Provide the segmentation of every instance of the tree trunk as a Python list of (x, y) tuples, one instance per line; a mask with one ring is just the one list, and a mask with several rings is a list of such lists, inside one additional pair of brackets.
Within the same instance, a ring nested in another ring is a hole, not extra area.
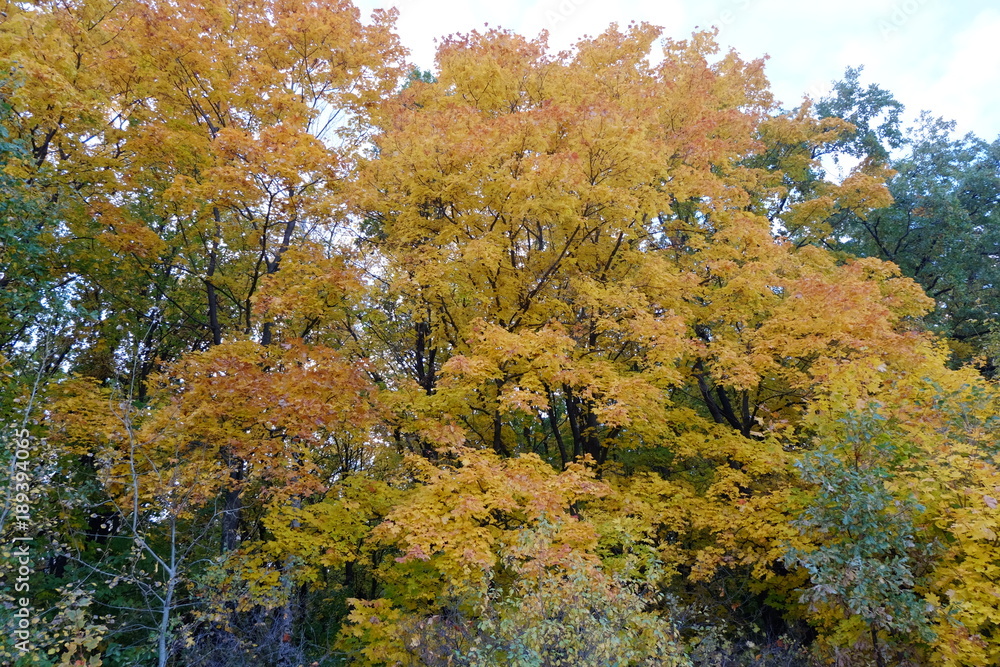
[(228, 451), (222, 455), (230, 468), (230, 487), (223, 491), (223, 503), (221, 547), (223, 554), (236, 549), (239, 545), (239, 528), (241, 523), (242, 503), (240, 483), (243, 477), (242, 461), (236, 460)]
[(886, 667), (878, 641), (878, 633), (876, 624), (873, 622), (870, 626), (871, 639), (876, 663), (876, 667)]

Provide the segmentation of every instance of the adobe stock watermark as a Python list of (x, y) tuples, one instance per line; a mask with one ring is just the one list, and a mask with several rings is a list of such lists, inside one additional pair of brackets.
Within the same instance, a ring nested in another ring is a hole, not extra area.
[(757, 0), (729, 0), (724, 8), (718, 14), (713, 25), (719, 29), (720, 33), (724, 31), (727, 27), (737, 21), (741, 12), (751, 9)]
[(570, 19), (579, 9), (589, 2), (589, 0), (560, 0), (557, 4), (553, 3), (545, 12), (546, 23), (550, 27), (558, 25)]
[(33, 441), (27, 430), (12, 427), (3, 434), (3, 446), (11, 455), (8, 495), (5, 505), (14, 530), (8, 550), (10, 563), (8, 590), (12, 592), (13, 606), (12, 643), (16, 651), (23, 655), (32, 650), (32, 629), (33, 619), (31, 599), (31, 581), (33, 559), (31, 554), (32, 532), (31, 492), (33, 483), (31, 462)]
[(833, 82), (826, 80), (813, 79), (808, 84), (804, 94), (815, 103), (830, 96), (833, 91)]
[(919, 13), (921, 9), (932, 2), (934, 0), (898, 0), (893, 5), (889, 13), (881, 18), (877, 21), (877, 26), (883, 39), (888, 39), (895, 35), (902, 28), (914, 17)]

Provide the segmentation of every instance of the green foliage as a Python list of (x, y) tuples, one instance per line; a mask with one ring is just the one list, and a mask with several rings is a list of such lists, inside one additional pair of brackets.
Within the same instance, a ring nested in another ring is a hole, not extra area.
[(995, 373), (997, 316), (1000, 311), (1000, 273), (996, 252), (1000, 231), (1000, 140), (989, 143), (973, 135), (952, 137), (955, 125), (923, 111), (916, 126), (902, 136), (899, 129), (900, 104), (878, 86), (860, 87), (857, 70), (848, 70), (845, 80), (835, 86), (835, 95), (816, 104), (817, 113), (846, 119), (858, 127), (853, 135), (834, 143), (833, 147), (857, 158), (871, 157), (886, 162), (896, 173), (888, 182), (893, 204), (862, 215), (849, 212), (831, 218), (830, 246), (854, 255), (876, 257), (893, 262), (908, 276), (919, 282), (938, 306), (927, 318), (929, 325), (949, 339), (956, 361), (963, 364), (982, 354), (981, 367), (989, 374)]
[(68, 295), (64, 286), (68, 281), (55, 251), (61, 205), (52, 191), (46, 192), (43, 175), (29, 176), (23, 165), (31, 161), (30, 145), (19, 132), (22, 123), (10, 105), (10, 97), (20, 86), (14, 80), (0, 80), (0, 226), (0, 421), (12, 424), (30, 410), (33, 391), (41, 380), (56, 371), (56, 361), (66, 355), (73, 343), (64, 333)]
[(843, 119), (851, 123), (854, 129), (827, 147), (826, 151), (834, 154), (842, 153), (858, 159), (871, 159), (882, 162), (888, 160), (891, 151), (899, 148), (906, 142), (900, 127), (904, 107), (887, 91), (872, 83), (866, 89), (860, 82), (862, 67), (847, 69), (842, 80), (835, 83), (831, 95), (816, 102), (815, 113), (821, 118), (831, 117)]
[(429, 70), (422, 70), (416, 67), (407, 74), (406, 81), (403, 88), (404, 90), (416, 83), (428, 83), (426, 84), (436, 83), (437, 80)]
[(915, 569), (915, 553), (933, 546), (917, 540), (914, 516), (924, 510), (913, 497), (894, 494), (889, 485), (910, 453), (900, 441), (900, 435), (874, 407), (848, 412), (821, 440), (817, 449), (806, 454), (798, 464), (803, 481), (812, 486), (812, 493), (794, 524), (813, 545), (809, 549), (790, 548), (785, 558), (786, 565), (803, 567), (811, 578), (800, 599), (813, 609), (832, 608), (834, 619), (860, 618), (876, 632), (880, 630), (932, 639), (928, 629), (926, 603), (914, 592), (919, 583)]
[(0, 80), (0, 191), (4, 192), (0, 200), (0, 354), (9, 355), (15, 346), (26, 338), (32, 320), (43, 308), (42, 291), (49, 273), (46, 265), (47, 249), (43, 241), (46, 228), (44, 210), (34, 189), (18, 167), (20, 162), (28, 159), (29, 152), (25, 141), (12, 135), (10, 126), (17, 122), (8, 100), (12, 83)]
[[(115, 620), (113, 615), (98, 616), (95, 610), (101, 607), (95, 603), (94, 585), (78, 582), (55, 587), (50, 592), (39, 586), (18, 593), (9, 585), (0, 595), (0, 662), (13, 667), (26, 667), (30, 665), (40, 667), (96, 667), (118, 664), (113, 661), (104, 662), (108, 633)], [(0, 555), (0, 577), (12, 582), (17, 575), (19, 558), (12, 557), (6, 545)], [(17, 635), (16, 630), (25, 630), (14, 611), (22, 609), (18, 601), (23, 599), (30, 601), (30, 623), (27, 641)], [(31, 579), (37, 583), (37, 576)]]

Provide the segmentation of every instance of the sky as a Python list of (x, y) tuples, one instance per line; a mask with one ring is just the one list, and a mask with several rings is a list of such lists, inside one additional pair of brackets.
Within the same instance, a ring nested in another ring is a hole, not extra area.
[(956, 122), (957, 135), (972, 132), (990, 141), (1000, 138), (1000, 3), (996, 0), (839, 0), (830, 3), (805, 0), (492, 0), (488, 2), (465, 2), (457, 0), (354, 0), (365, 16), (373, 9), (395, 6), (399, 11), (397, 31), (410, 53), (411, 62), (423, 69), (433, 69), (436, 38), (482, 28), (486, 25), (511, 29), (530, 38), (548, 30), (550, 46), (557, 50), (568, 48), (585, 35), (599, 35), (614, 21), (623, 27), (632, 21), (646, 21), (664, 28), (664, 36), (683, 39), (695, 30), (717, 26), (719, 46), (735, 49), (745, 60), (769, 55), (766, 69), (775, 95), (785, 108), (796, 107), (805, 94), (817, 99), (829, 91), (832, 82), (843, 78), (845, 68), (863, 66), (862, 84), (877, 83), (905, 105), (909, 123), (923, 110)]

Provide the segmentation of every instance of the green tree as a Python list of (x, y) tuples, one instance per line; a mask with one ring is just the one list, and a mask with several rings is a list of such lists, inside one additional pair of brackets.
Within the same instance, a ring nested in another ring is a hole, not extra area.
[(891, 93), (874, 84), (864, 87), (859, 79), (863, 68), (847, 68), (843, 80), (834, 83), (831, 95), (818, 101), (815, 106), (815, 114), (821, 118), (839, 118), (850, 122), (854, 129), (846, 133), (827, 147), (825, 152), (834, 154), (842, 153), (860, 160), (871, 159), (885, 163), (890, 157), (890, 152), (904, 145), (905, 139), (901, 129), (901, 115), (905, 107), (893, 97)]
[(789, 549), (785, 564), (803, 567), (810, 576), (808, 587), (802, 592), (801, 601), (810, 605), (832, 607), (847, 624), (860, 618), (867, 624), (876, 664), (882, 667), (886, 664), (880, 637), (886, 633), (905, 634), (926, 629), (926, 604), (913, 590), (916, 583), (914, 552), (929, 545), (918, 545), (913, 518), (921, 509), (913, 499), (894, 494), (887, 484), (902, 465), (907, 454), (892, 426), (876, 409), (868, 408), (863, 411), (847, 413), (833, 430), (822, 438), (818, 449), (807, 454), (797, 463), (802, 479), (813, 487), (813, 494), (794, 524), (815, 545), (813, 549)]
[(955, 124), (923, 112), (915, 126), (902, 131), (900, 118), (903, 106), (888, 92), (873, 84), (865, 88), (860, 81), (860, 69), (848, 69), (843, 80), (835, 83), (832, 94), (816, 103), (815, 112), (819, 117), (836, 117), (850, 122), (855, 128), (827, 146), (825, 151), (835, 158), (844, 156), (863, 161), (884, 163), (895, 172), (888, 183), (893, 203), (865, 213), (841, 209), (828, 218), (829, 234), (812, 240), (854, 256), (876, 257), (893, 262), (920, 284), (938, 306), (925, 318), (929, 327), (949, 339), (956, 362), (965, 362), (982, 353), (989, 357), (983, 369), (991, 376), (996, 371), (998, 311), (1000, 307), (1000, 253), (1000, 140), (990, 143), (971, 134), (954, 138)]

